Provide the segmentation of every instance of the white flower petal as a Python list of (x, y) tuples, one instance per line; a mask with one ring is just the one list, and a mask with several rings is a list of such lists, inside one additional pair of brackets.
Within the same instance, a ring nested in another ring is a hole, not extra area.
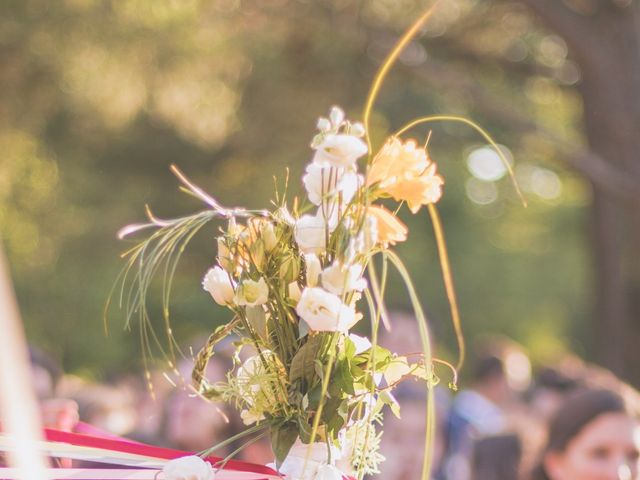
[(216, 302), (221, 305), (231, 305), (234, 301), (234, 286), (227, 272), (220, 267), (216, 266), (208, 271), (203, 279), (202, 284), (204, 290), (208, 291)]
[(169, 480), (213, 480), (215, 475), (210, 464), (197, 456), (188, 456), (170, 460), (162, 469), (164, 479)]

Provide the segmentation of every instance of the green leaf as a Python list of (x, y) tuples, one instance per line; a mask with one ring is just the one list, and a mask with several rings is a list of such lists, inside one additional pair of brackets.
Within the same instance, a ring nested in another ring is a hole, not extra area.
[(271, 431), (271, 435), (272, 449), (275, 456), (277, 469), (279, 469), (284, 461), (293, 445), (298, 437), (298, 426), (294, 423), (290, 422), (277, 426), (272, 426)]
[(355, 395), (354, 385), (354, 379), (351, 370), (349, 361), (346, 359), (337, 362), (335, 375), (334, 380), (335, 384), (341, 391), (346, 393), (350, 395)]
[(388, 385), (392, 385), (398, 382), (405, 376), (410, 374), (412, 370), (407, 361), (406, 357), (398, 356), (400, 357), (394, 357), (387, 366), (383, 373), (384, 373), (384, 377)]
[(298, 423), (299, 431), (300, 438), (303, 443), (308, 443), (311, 441), (312, 427), (306, 419), (300, 416), (298, 419)]
[(387, 390), (383, 390), (379, 395), (379, 400), (385, 404), (389, 406), (393, 414), (398, 418), (400, 418), (400, 406), (396, 399)]
[(323, 339), (319, 335), (309, 336), (307, 341), (298, 351), (294, 356), (292, 360), (289, 375), (290, 381), (293, 382), (299, 379), (305, 380), (308, 387), (312, 383), (315, 373), (315, 361)]

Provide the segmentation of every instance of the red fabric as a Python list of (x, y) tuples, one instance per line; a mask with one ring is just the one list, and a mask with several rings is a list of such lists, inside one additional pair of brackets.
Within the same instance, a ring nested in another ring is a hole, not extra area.
[[(83, 446), (104, 449), (118, 452), (134, 454), (169, 460), (189, 455), (192, 453), (182, 451), (147, 445), (111, 436), (107, 437), (90, 435), (79, 433), (73, 433), (61, 431), (53, 429), (45, 429), (45, 436), (48, 441), (67, 443), (77, 446)], [(229, 460), (225, 465), (224, 469), (271, 475), (277, 475), (277, 472), (265, 466), (234, 460)], [(223, 459), (219, 457), (211, 456), (206, 459), (214, 465)]]

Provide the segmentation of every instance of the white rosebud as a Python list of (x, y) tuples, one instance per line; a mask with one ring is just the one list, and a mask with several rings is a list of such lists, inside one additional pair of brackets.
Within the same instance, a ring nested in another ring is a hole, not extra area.
[(294, 234), (296, 242), (303, 253), (321, 253), (326, 247), (326, 226), (325, 221), (321, 215), (304, 215), (298, 219), (295, 225), (295, 230)]
[(351, 307), (343, 303), (339, 297), (320, 288), (316, 287), (312, 288), (305, 288), (296, 307), (296, 312), (307, 324), (311, 330), (318, 331), (336, 331), (345, 332), (357, 322), (356, 317), (355, 310)]
[(322, 286), (328, 291), (337, 295), (341, 296), (346, 293), (355, 290), (363, 290), (366, 286), (366, 281), (362, 276), (362, 266), (358, 265), (345, 265), (336, 261), (322, 272)]
[(334, 106), (330, 109), (330, 113), (329, 117), (334, 127), (337, 127), (341, 125), (344, 120), (345, 116), (344, 112), (340, 107)]
[(216, 477), (210, 464), (197, 456), (186, 456), (171, 460), (163, 467), (162, 471), (164, 480), (212, 480)]
[(231, 273), (233, 270), (233, 258), (224, 238), (222, 237), (218, 237), (217, 240), (218, 253), (217, 258), (218, 262), (223, 269)]
[(318, 469), (314, 480), (342, 480), (343, 474), (336, 466), (328, 464), (323, 464), (318, 467)]
[(359, 137), (363, 137), (364, 136), (366, 132), (363, 124), (358, 122), (351, 125), (350, 132), (351, 134)]
[(306, 271), (307, 286), (311, 287), (315, 287), (318, 283), (318, 281), (322, 268), (319, 258), (314, 254), (304, 254), (306, 268), (305, 273)]
[(290, 299), (297, 303), (301, 297), (301, 291), (299, 286), (297, 282), (293, 282), (289, 283), (288, 288), (288, 294)]
[(328, 134), (324, 139), (321, 144), (317, 147), (313, 162), (321, 166), (331, 166), (339, 168), (345, 168), (353, 166), (356, 160), (368, 151), (368, 147), (362, 140), (355, 136), (344, 134)]
[(267, 302), (269, 291), (266, 281), (261, 277), (258, 282), (248, 279), (243, 281), (238, 287), (235, 294), (235, 300), (238, 305), (245, 306), (254, 306), (261, 305)]
[(224, 271), (221, 267), (216, 266), (207, 272), (202, 282), (203, 289), (209, 292), (215, 301), (219, 304), (225, 306), (232, 304), (234, 301), (234, 286), (230, 278), (228, 273)]
[(262, 237), (264, 243), (265, 251), (269, 252), (275, 248), (278, 243), (273, 224), (267, 221), (263, 223), (261, 231)]
[(321, 131), (322, 132), (326, 132), (330, 130), (331, 128), (331, 123), (327, 118), (321, 117), (320, 117), (317, 122), (317, 129)]

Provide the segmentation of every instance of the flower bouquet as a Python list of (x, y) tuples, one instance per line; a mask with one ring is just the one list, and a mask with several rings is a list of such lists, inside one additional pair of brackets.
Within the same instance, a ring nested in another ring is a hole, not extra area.
[[(407, 239), (408, 230), (395, 213), (405, 204), (414, 214), (426, 206), (433, 222), (446, 288), (460, 345), (460, 359), (453, 371), (451, 384), (455, 386), (456, 369), (462, 363), (464, 349), (443, 234), (435, 205), (441, 197), (444, 182), (424, 143), (402, 137), (415, 125), (440, 120), (465, 122), (477, 129), (495, 147), (488, 135), (469, 120), (455, 117), (427, 117), (413, 121), (388, 138), (376, 152), (372, 147), (368, 126), (371, 109), (388, 69), (428, 17), (429, 11), (406, 32), (379, 71), (372, 86), (361, 123), (349, 121), (338, 106), (317, 121), (317, 133), (311, 142), (312, 156), (302, 179), (306, 197), (287, 199), (286, 184), (283, 192), (275, 191), (274, 209), (255, 211), (225, 207), (193, 183), (175, 165), (172, 169), (187, 191), (209, 206), (197, 214), (170, 220), (157, 219), (148, 209), (149, 223), (126, 226), (120, 233), (121, 238), (150, 227), (156, 231), (129, 251), (122, 279), (122, 295), (128, 320), (139, 319), (144, 345), (149, 345), (150, 320), (146, 306), (147, 290), (154, 275), (163, 270), (163, 303), (167, 332), (171, 276), (185, 246), (201, 228), (214, 219), (225, 221), (217, 240), (217, 262), (205, 273), (202, 285), (216, 303), (229, 310), (229, 322), (215, 329), (195, 359), (193, 382), (196, 391), (205, 398), (226, 401), (236, 407), (248, 429), (201, 454), (205, 457), (231, 442), (250, 443), (269, 435), (275, 459), (275, 467), (287, 480), (338, 480), (349, 474), (359, 479), (378, 472), (384, 405), (399, 416), (399, 406), (393, 395), (394, 388), (406, 378), (424, 380), (428, 397), (425, 407), (427, 423), (423, 478), (429, 477), (434, 420), (433, 387), (438, 380), (433, 365), (442, 361), (432, 358), (428, 326), (409, 275), (392, 246)], [(388, 266), (396, 267), (405, 283), (415, 311), (424, 352), (411, 358), (378, 346), (378, 325), (389, 324), (384, 304)], [(205, 367), (220, 340), (235, 334), (237, 351), (250, 350), (248, 359), (236, 362), (225, 378), (205, 379)], [(349, 331), (366, 317), (372, 329), (369, 337), (358, 336)]]

